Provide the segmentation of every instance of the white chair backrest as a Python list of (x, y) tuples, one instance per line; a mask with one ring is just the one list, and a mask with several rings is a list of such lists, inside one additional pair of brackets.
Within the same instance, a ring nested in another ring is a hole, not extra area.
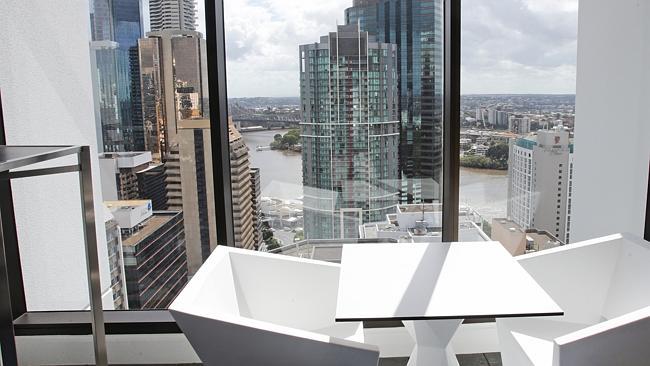
[(650, 243), (639, 238), (628, 235), (624, 235), (620, 240), (621, 244), (617, 260), (617, 264), (609, 287), (608, 294), (603, 311), (603, 315), (605, 319), (611, 319), (622, 315), (645, 307), (650, 305)]
[(348, 341), (308, 331), (334, 325), (339, 272), (338, 265), (223, 247), (217, 247), (172, 305), (170, 311), (203, 362), (212, 365), (319, 366), (377, 366), (379, 353), (376, 347)]
[(638, 366), (650, 364), (650, 306), (566, 335), (556, 339), (554, 345), (553, 366)]
[(240, 315), (246, 317), (275, 324), (306, 330), (316, 330), (334, 324), (338, 289), (339, 265), (329, 263), (270, 254), (237, 252), (231, 252), (230, 257)]
[(219, 318), (219, 314), (239, 315), (239, 312), (230, 259), (228, 248), (224, 247), (218, 246), (181, 293), (174, 301), (169, 309), (176, 309), (180, 311), (186, 311), (190, 310), (193, 314), (205, 317), (214, 317)]
[(619, 234), (607, 237), (599, 238), (518, 257), (517, 260), (548, 293), (565, 312), (564, 321), (583, 324), (594, 324), (601, 321), (604, 305), (607, 297), (611, 279), (615, 271), (619, 250), (621, 243)]

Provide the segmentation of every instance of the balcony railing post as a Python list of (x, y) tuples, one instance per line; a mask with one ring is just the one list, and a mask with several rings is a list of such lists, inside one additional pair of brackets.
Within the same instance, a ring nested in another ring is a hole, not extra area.
[(6, 258), (2, 227), (2, 221), (0, 218), (0, 351), (2, 355), (2, 365), (18, 365), (13, 322), (13, 317), (11, 305), (11, 300), (9, 282), (9, 276)]
[(101, 294), (101, 286), (99, 268), (98, 249), (96, 231), (96, 224), (94, 208), (94, 200), (92, 186), (91, 158), (89, 146), (82, 146), (79, 155), (80, 172), (79, 173), (80, 188), (82, 203), (82, 211), (86, 259), (88, 280), (91, 318), (95, 359), (96, 366), (107, 366), (108, 364), (103, 312)]

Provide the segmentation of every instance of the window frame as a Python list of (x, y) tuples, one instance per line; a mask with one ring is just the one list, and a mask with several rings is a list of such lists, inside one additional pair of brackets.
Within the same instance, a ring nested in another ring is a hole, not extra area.
[(643, 233), (643, 237), (645, 240), (650, 242), (650, 164), (648, 164), (648, 188), (646, 191), (645, 217), (645, 228)]

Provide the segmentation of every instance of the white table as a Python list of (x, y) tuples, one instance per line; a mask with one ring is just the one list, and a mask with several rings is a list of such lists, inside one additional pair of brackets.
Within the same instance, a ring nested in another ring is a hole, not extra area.
[(457, 365), (455, 356), (449, 346), (449, 342), (464, 319), (470, 318), (547, 316), (563, 315), (563, 311), (498, 242), (477, 242), (473, 243), (407, 243), (399, 244), (347, 244), (343, 247), (336, 316), (336, 321), (391, 320), (402, 320), (416, 343), (408, 365)]

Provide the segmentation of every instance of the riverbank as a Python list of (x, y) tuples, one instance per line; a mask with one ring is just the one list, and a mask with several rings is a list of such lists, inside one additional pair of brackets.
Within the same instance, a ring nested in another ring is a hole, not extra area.
[(508, 167), (507, 162), (502, 161), (489, 158), (484, 156), (478, 155), (465, 155), (460, 158), (460, 166), (463, 167), (479, 169), (498, 170), (507, 171)]
[(275, 150), (285, 152), (291, 152), (299, 154), (302, 152), (302, 146), (300, 145), (294, 145), (292, 146), (279, 146), (275, 147), (273, 146), (269, 146), (270, 150)]
[(461, 167), (461, 172), (464, 172), (484, 175), (493, 176), (507, 176), (507, 170), (493, 169), (476, 168), (468, 167)]
[[(249, 132), (242, 135), (250, 151), (251, 166), (260, 168), (261, 174), (261, 180), (262, 196), (274, 197), (286, 200), (297, 199), (303, 195), (302, 176), (302, 154), (291, 151), (270, 150), (256, 151), (256, 146), (268, 145), (276, 133), (285, 134), (289, 130), (265, 130), (263, 131)], [(507, 203), (507, 171), (461, 167), (460, 172), (460, 203), (469, 205), (489, 221), (493, 218), (505, 216)]]

